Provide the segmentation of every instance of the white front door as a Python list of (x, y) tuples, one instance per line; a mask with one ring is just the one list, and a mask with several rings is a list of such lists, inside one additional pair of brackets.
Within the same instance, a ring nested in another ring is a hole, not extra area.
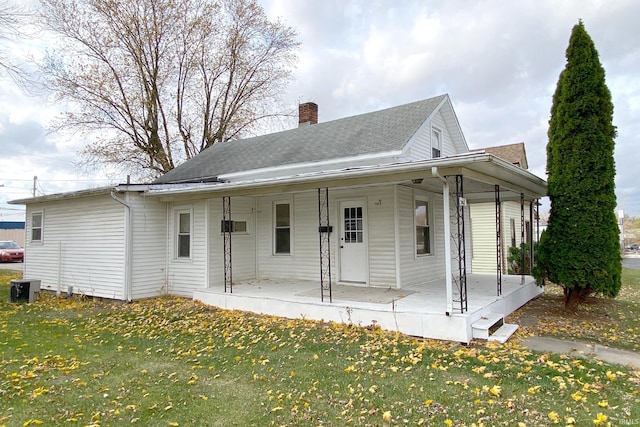
[(340, 203), (341, 215), (340, 256), (340, 281), (367, 283), (367, 273), (368, 269), (367, 252), (366, 219), (364, 206), (362, 202), (344, 202)]

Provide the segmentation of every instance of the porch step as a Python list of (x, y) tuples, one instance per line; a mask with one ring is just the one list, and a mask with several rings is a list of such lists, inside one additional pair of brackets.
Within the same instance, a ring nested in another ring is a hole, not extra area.
[(504, 315), (497, 313), (490, 313), (481, 317), (479, 320), (472, 324), (472, 337), (475, 338), (488, 340), (492, 332), (496, 330), (503, 325), (504, 321)]
[(518, 328), (519, 326), (515, 324), (503, 324), (502, 326), (489, 336), (488, 341), (496, 341), (500, 343), (505, 343), (510, 337)]

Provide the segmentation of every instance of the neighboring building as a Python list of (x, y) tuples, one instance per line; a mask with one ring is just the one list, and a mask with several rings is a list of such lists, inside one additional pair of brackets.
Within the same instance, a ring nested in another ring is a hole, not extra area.
[(20, 246), (24, 247), (25, 243), (25, 221), (0, 221), (0, 241), (13, 241), (17, 242)]
[(531, 278), (504, 278), (504, 282), (492, 276), (472, 274), (470, 258), (471, 249), (468, 204), (494, 200), (496, 184), (505, 201), (524, 194), (527, 204), (545, 195), (546, 182), (524, 169), (486, 152), (470, 152), (447, 94), (426, 100), (324, 123), (317, 123), (317, 105), (301, 104), (299, 128), (241, 140), (218, 143), (149, 184), (123, 185), (12, 201), (27, 206), (27, 253), (24, 276), (42, 280), (42, 288), (117, 299), (128, 300), (151, 297), (166, 293), (193, 298), (227, 309), (240, 309), (275, 315), (371, 324), (415, 335), (463, 341), (486, 334), (490, 325), (541, 292)]
[[(470, 206), (470, 211), (472, 227), (472, 260), (474, 272), (483, 274), (496, 273), (500, 264), (500, 273), (505, 274), (509, 272), (507, 260), (510, 247), (521, 247), (521, 242), (528, 243), (536, 238), (535, 224), (536, 206), (534, 200), (529, 200), (525, 203), (518, 200), (499, 200), (499, 204), (495, 200), (488, 203), (475, 203)], [(476, 149), (472, 152), (482, 152), (491, 154), (523, 169), (528, 169), (528, 164), (524, 142), (512, 144)], [(501, 257), (497, 256), (500, 249)], [(498, 221), (502, 226), (497, 227)]]

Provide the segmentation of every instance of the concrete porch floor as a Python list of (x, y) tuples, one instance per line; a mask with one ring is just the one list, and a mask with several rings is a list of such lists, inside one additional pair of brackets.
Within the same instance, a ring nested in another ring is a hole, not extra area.
[[(461, 314), (458, 302), (450, 315), (446, 314), (446, 294), (444, 280), (400, 289), (339, 285), (333, 284), (333, 301), (320, 301), (320, 283), (313, 281), (268, 279), (243, 281), (233, 284), (233, 293), (225, 292), (222, 286), (194, 291), (193, 298), (206, 304), (226, 309), (247, 311), (290, 318), (302, 318), (343, 323), (351, 323), (361, 326), (376, 324), (382, 328), (415, 336), (469, 343), (473, 337), (471, 325), (484, 317), (496, 314), (506, 316), (542, 292), (531, 276), (525, 276), (525, 282), (521, 285), (521, 276), (502, 276), (502, 296), (496, 296), (496, 275), (471, 274), (467, 276), (468, 310)], [(454, 299), (458, 298), (454, 284)]]

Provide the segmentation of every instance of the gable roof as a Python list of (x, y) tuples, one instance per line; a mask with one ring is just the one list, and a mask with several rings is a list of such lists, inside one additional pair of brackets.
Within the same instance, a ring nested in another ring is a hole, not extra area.
[(436, 97), (378, 111), (311, 125), (303, 125), (295, 129), (244, 139), (217, 143), (154, 181), (154, 183), (169, 183), (211, 181), (222, 175), (245, 171), (288, 165), (310, 163), (352, 157), (388, 153), (399, 153), (423, 124), (449, 96), (445, 94)]
[(483, 151), (507, 161), (524, 169), (528, 169), (528, 163), (526, 155), (525, 146), (523, 142), (517, 143), (483, 148), (472, 151)]

